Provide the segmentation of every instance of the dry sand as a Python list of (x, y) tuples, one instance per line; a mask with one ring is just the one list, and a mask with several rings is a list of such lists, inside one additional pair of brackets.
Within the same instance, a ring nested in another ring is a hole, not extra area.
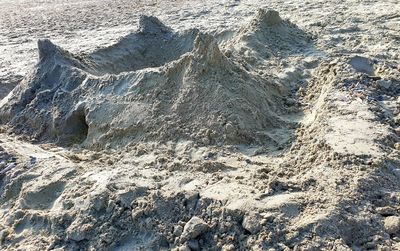
[(275, 1), (180, 1), (148, 2), (116, 1), (44, 1), (38, 4), (33, 1), (0, 2), (0, 66), (0, 207), (0, 248), (4, 250), (400, 250), (400, 53), (400, 6), (394, 1)]

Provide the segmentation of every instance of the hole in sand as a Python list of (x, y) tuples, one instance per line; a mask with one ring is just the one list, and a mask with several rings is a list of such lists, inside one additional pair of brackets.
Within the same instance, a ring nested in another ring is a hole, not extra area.
[(66, 119), (66, 123), (63, 131), (64, 137), (62, 141), (67, 144), (72, 144), (77, 143), (79, 144), (86, 140), (88, 132), (89, 127), (86, 121), (86, 116), (83, 110), (79, 110), (74, 112), (73, 112), (71, 116), (70, 117)]

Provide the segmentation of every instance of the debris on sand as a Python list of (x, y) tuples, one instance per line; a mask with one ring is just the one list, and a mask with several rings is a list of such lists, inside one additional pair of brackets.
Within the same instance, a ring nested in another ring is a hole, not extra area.
[(353, 56), (349, 61), (349, 63), (356, 71), (368, 74), (369, 75), (374, 75), (374, 71), (373, 64), (368, 58), (360, 56)]
[(185, 241), (196, 238), (203, 233), (208, 229), (208, 225), (203, 220), (198, 217), (194, 216), (196, 217), (193, 217), (185, 224), (181, 238), (182, 241)]

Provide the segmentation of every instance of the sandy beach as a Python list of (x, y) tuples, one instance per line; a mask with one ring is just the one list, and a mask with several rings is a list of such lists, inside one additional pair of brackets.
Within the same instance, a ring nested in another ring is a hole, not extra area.
[(400, 250), (400, 14), (400, 5), (395, 1), (219, 1), (64, 1), (0, 1), (0, 250), (304, 250)]

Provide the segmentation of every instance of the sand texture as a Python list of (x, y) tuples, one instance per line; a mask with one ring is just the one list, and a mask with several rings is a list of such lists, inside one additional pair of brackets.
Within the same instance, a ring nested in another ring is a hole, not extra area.
[(41, 1), (0, 1), (0, 154), (0, 250), (225, 250), (400, 250), (400, 14), (400, 5), (395, 1), (172, 1)]

